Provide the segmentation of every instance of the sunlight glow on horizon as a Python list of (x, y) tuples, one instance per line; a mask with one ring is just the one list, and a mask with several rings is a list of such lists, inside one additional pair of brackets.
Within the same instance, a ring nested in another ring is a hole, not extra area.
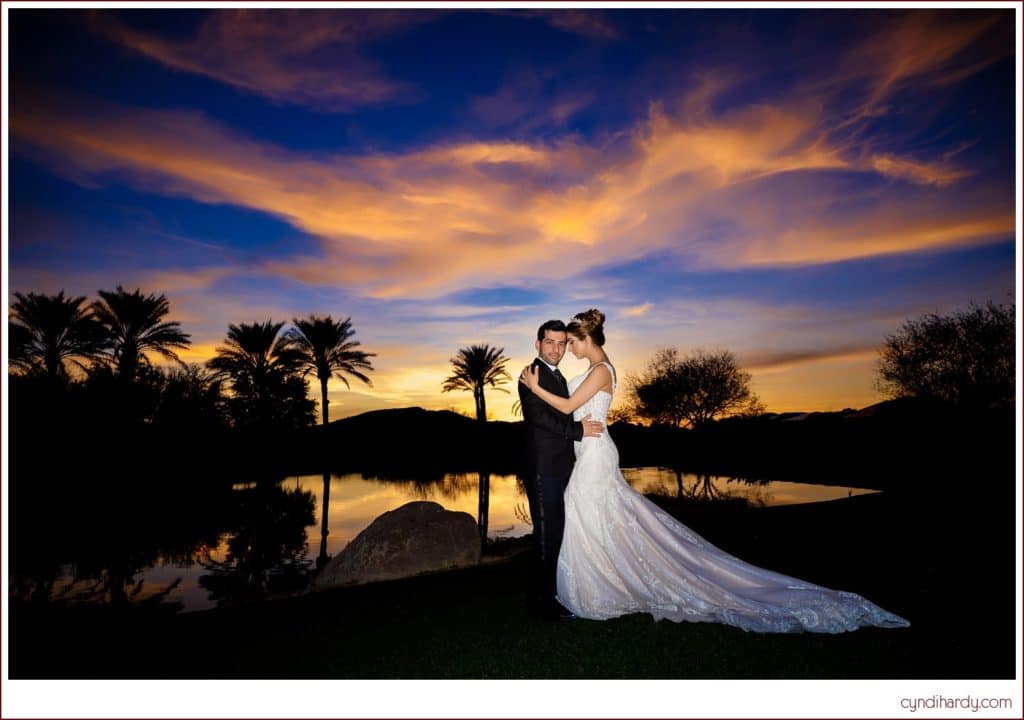
[[(292, 320), (312, 313), (351, 318), (363, 350), (376, 353), (371, 386), (330, 381), (332, 420), (373, 408), (418, 406), (474, 414), (470, 393), (440, 391), (456, 351), (475, 342), (505, 348), (511, 374), (532, 358), (536, 325), (595, 306), (606, 311), (610, 355), (623, 377), (640, 370), (661, 347), (732, 350), (770, 413), (862, 407), (884, 399), (873, 387), (873, 350), (906, 319), (1015, 295), (1016, 219), (1007, 149), (1014, 141), (1007, 115), (1013, 55), (1012, 11), (817, 10), (554, 10), (549, 13), (332, 9), (165, 11), (146, 15), (116, 9), (12, 11), (10, 136), (10, 302), (14, 291), (93, 295), (118, 284), (168, 296), (172, 316), (195, 343), (181, 359), (202, 364), (222, 345), (229, 324)], [(486, 390), (489, 417), (514, 421), (515, 384)], [(486, 44), (473, 77), (449, 72)], [(60, 58), (43, 58), (43, 33), (67, 50)]]

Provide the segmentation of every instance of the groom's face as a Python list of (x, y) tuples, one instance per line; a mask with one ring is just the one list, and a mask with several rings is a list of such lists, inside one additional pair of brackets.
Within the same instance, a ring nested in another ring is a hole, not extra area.
[(543, 339), (535, 342), (538, 353), (542, 359), (551, 365), (557, 365), (564, 355), (566, 348), (566, 342), (567, 334), (563, 331), (546, 330)]

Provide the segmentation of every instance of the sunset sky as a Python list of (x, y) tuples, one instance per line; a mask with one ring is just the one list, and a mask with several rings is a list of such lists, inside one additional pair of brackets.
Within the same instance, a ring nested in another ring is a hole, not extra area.
[[(195, 344), (182, 359), (207, 361), (231, 324), (287, 320), (315, 313), (350, 318), (364, 349), (375, 353), (372, 387), (331, 382), (331, 419), (385, 407), (473, 408), (470, 393), (440, 393), (454, 352), (474, 342), (504, 347), (512, 376), (531, 359), (537, 325), (596, 306), (606, 313), (607, 351), (622, 375), (640, 370), (660, 347), (733, 351), (769, 411), (836, 410), (879, 402), (872, 375), (882, 341), (909, 318), (1015, 298), (1015, 23), (1013, 10), (665, 9), (481, 9), (85, 10), (7, 8), (9, 105), (5, 229), (9, 304), (16, 290), (88, 296), (116, 286), (164, 295)], [(491, 417), (513, 420), (514, 385), (510, 394), (487, 391)], [(569, 377), (584, 368), (570, 354), (563, 365)]]

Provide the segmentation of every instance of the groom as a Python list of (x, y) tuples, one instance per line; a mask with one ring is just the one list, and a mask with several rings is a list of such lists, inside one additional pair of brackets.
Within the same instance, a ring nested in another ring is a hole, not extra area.
[[(526, 442), (522, 474), (528, 498), (537, 550), (529, 591), (529, 606), (532, 614), (550, 618), (567, 618), (573, 616), (555, 600), (557, 564), (564, 525), (564, 494), (575, 460), (573, 442), (599, 435), (603, 429), (601, 422), (591, 421), (588, 416), (579, 422), (549, 406), (520, 382), (518, 388), (521, 406), (526, 425)], [(549, 320), (538, 328), (536, 346), (538, 356), (532, 364), (538, 368), (539, 384), (549, 391), (564, 397), (569, 397), (567, 384), (557, 367), (566, 350), (567, 331), (561, 320)]]

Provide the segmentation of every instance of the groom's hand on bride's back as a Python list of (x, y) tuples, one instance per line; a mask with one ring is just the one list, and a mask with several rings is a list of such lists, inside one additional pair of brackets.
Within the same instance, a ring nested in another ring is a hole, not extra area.
[(591, 420), (589, 413), (581, 421), (583, 428), (583, 437), (596, 437), (602, 434), (604, 427), (601, 422)]

